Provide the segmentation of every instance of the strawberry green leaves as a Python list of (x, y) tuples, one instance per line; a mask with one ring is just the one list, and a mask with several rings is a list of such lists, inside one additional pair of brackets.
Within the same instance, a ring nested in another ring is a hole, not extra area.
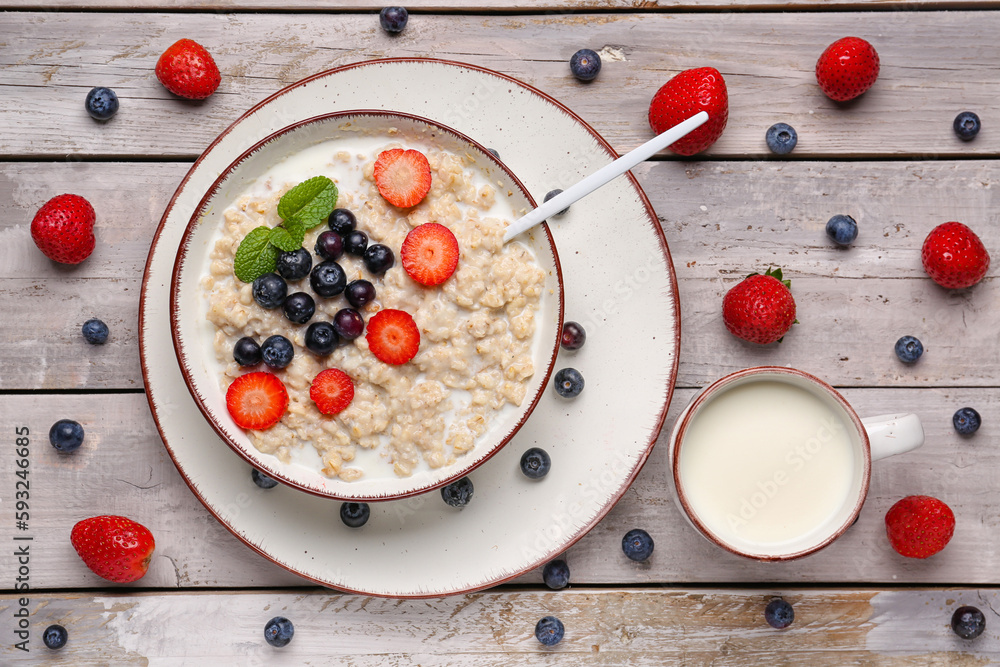
[(275, 270), (277, 258), (280, 251), (291, 252), (302, 247), (306, 231), (322, 224), (336, 207), (339, 192), (332, 180), (324, 176), (317, 176), (300, 183), (284, 194), (279, 201), (277, 211), (283, 222), (276, 227), (259, 226), (245, 236), (234, 257), (234, 273), (239, 280), (250, 283), (265, 274)]

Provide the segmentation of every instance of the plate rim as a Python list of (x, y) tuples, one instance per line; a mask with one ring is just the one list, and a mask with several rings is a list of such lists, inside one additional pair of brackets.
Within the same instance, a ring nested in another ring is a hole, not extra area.
[(299, 571), (290, 565), (280, 562), (247, 539), (221, 517), (196, 489), (177, 460), (167, 442), (149, 387), (145, 340), (146, 300), (150, 275), (150, 265), (169, 215), (182, 191), (207, 154), (240, 123), (260, 109), (289, 92), (318, 79), (355, 68), (394, 63), (440, 64), (487, 74), (518, 86), (550, 103), (580, 125), (613, 160), (621, 157), (613, 147), (588, 123), (562, 103), (535, 87), (509, 75), (474, 64), (437, 58), (397, 57), (358, 61), (321, 71), (277, 91), (243, 113), (220, 133), (205, 149), (185, 174), (172, 195), (154, 232), (143, 273), (140, 289), (138, 332), (141, 369), (147, 402), (158, 433), (171, 460), (185, 483), (198, 500), (220, 524), (241, 542), (270, 562), (306, 580), (321, 586), (359, 595), (398, 599), (425, 599), (472, 593), (503, 584), (527, 573), (569, 549), (592, 530), (621, 499), (630, 488), (648, 460), (662, 430), (675, 391), (681, 344), (681, 311), (676, 272), (663, 229), (649, 199), (631, 171), (625, 174), (647, 215), (660, 244), (660, 249), (670, 268), (669, 275), (670, 291), (676, 316), (673, 340), (673, 354), (663, 407), (652, 428), (650, 440), (621, 486), (597, 511), (592, 519), (567, 541), (525, 567), (490, 581), (445, 592), (393, 594), (369, 591), (331, 584)]

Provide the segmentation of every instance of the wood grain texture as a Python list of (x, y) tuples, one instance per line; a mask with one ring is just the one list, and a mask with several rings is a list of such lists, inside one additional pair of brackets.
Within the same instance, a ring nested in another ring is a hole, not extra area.
[[(85, 666), (207, 663), (223, 657), (249, 667), (268, 665), (472, 665), (718, 665), (755, 667), (762, 664), (836, 666), (985, 665), (1000, 659), (996, 614), (988, 605), (1000, 604), (1000, 594), (992, 590), (792, 590), (782, 592), (795, 609), (795, 622), (783, 631), (765, 625), (762, 610), (775, 590), (724, 591), (644, 588), (549, 592), (505, 591), (423, 601), (397, 601), (313, 592), (92, 594), (36, 595), (29, 600), (32, 655), (43, 654), (46, 664)], [(972, 642), (958, 639), (947, 626), (954, 608), (970, 601), (983, 607), (988, 619), (986, 633)], [(292, 641), (279, 651), (265, 644), (262, 631), (269, 618), (280, 615), (292, 621), (295, 631)], [(536, 621), (553, 614), (565, 624), (565, 638), (555, 647), (543, 647), (533, 636)], [(57, 653), (44, 649), (38, 636), (51, 623), (64, 624), (70, 636), (66, 646)], [(0, 610), (7, 619), (18, 607), (13, 596), (2, 596)]]
[[(427, 56), (471, 62), (512, 75), (558, 98), (589, 122), (622, 153), (651, 137), (646, 118), (650, 97), (668, 79), (682, 69), (712, 64), (726, 75), (730, 92), (730, 121), (724, 137), (706, 154), (712, 157), (765, 155), (764, 131), (777, 120), (793, 124), (800, 134), (795, 157), (890, 155), (901, 156), (998, 155), (1000, 134), (986, 131), (967, 145), (956, 138), (950, 126), (956, 114), (969, 107), (986, 119), (1000, 115), (1000, 99), (995, 94), (995, 63), (1000, 61), (1000, 14), (992, 12), (900, 12), (865, 13), (863, 30), (881, 54), (882, 72), (874, 88), (855, 102), (840, 106), (824, 97), (815, 84), (814, 67), (819, 54), (834, 38), (859, 31), (857, 13), (582, 14), (502, 15), (428, 15), (415, 18), (405, 32), (394, 38), (381, 31), (372, 15), (216, 14), (128, 14), (16, 12), (0, 15), (0, 34), (6, 35), (0, 57), (0, 78), (6, 94), (0, 97), (0, 126), (19, 128), (0, 139), (0, 155), (59, 159), (68, 156), (196, 156), (224, 128), (252, 105), (290, 83), (328, 68), (373, 58)], [(180, 37), (194, 37), (211, 50), (225, 75), (221, 89), (205, 102), (189, 102), (171, 96), (155, 79), (153, 67), (163, 49)], [(115, 88), (123, 104), (120, 113), (107, 124), (97, 124), (83, 112), (84, 95), (94, 84)], [(605, 53), (602, 75), (589, 85), (578, 82), (568, 73), (568, 58), (584, 45)], [(29, 94), (33, 102), (29, 112), (22, 103)]]
[[(1000, 373), (996, 311), (997, 263), (982, 284), (968, 290), (950, 291), (939, 288), (923, 274), (918, 251), (927, 232), (942, 221), (959, 220), (972, 226), (995, 255), (999, 248), (1000, 164), (978, 160), (918, 163), (894, 162), (659, 162), (642, 164), (635, 172), (661, 218), (680, 281), (682, 340), (679, 386), (700, 387), (730, 371), (752, 365), (775, 364), (802, 367), (840, 386), (995, 386)], [(0, 164), (0, 312), (19, 312), (18, 318), (0, 318), (0, 389), (141, 388), (136, 327), (140, 280), (152, 237), (161, 213), (189, 165), (154, 163), (7, 163)], [(721, 321), (721, 297), (742, 275), (779, 265), (792, 280), (800, 322), (779, 346), (757, 347), (729, 336)], [(63, 191), (85, 195), (97, 208), (97, 250), (84, 264), (67, 268), (44, 259), (30, 240), (30, 219), (42, 202)], [(849, 250), (837, 248), (824, 236), (825, 221), (835, 213), (850, 213), (860, 222), (860, 237)], [(597, 336), (603, 321), (615, 316), (619, 303), (572, 305), (566, 317), (584, 323)], [(927, 350), (919, 363), (909, 368), (896, 361), (891, 345), (903, 334), (917, 335)], [(98, 349), (84, 344), (78, 329), (89, 317), (101, 317), (113, 328), (110, 343)], [(639, 267), (634, 275), (620, 276), (623, 301), (643, 289), (644, 275)], [(585, 219), (555, 225), (556, 240), (572, 234), (572, 224), (587, 224)], [(968, 363), (968, 350), (980, 350), (975, 363)]]
[[(763, 564), (735, 557), (710, 544), (688, 526), (669, 497), (666, 439), (677, 415), (695, 393), (692, 389), (677, 391), (661, 438), (637, 481), (611, 513), (566, 554), (574, 584), (733, 583), (877, 583), (941, 585), (969, 582), (986, 585), (1000, 584), (1000, 502), (993, 491), (1000, 486), (1000, 452), (990, 444), (1000, 437), (1000, 426), (988, 417), (1000, 410), (1000, 389), (848, 389), (843, 393), (862, 416), (895, 412), (915, 412), (923, 421), (927, 439), (922, 449), (874, 464), (870, 495), (858, 523), (830, 547), (813, 556), (786, 564)], [(87, 570), (69, 545), (68, 534), (74, 522), (100, 513), (126, 514), (151, 528), (158, 545), (148, 576), (127, 588), (251, 587), (301, 585), (304, 581), (263, 559), (232, 537), (199, 503), (180, 478), (160, 442), (142, 394), (6, 396), (0, 405), (0, 421), (12, 446), (14, 427), (28, 426), (31, 432), (31, 522), (29, 531), (16, 531), (12, 519), (0, 522), (0, 541), (10, 544), (14, 534), (32, 536), (32, 589), (101, 588), (105, 583)], [(958, 519), (954, 542), (941, 553), (925, 561), (905, 559), (892, 551), (884, 535), (883, 515), (894, 502), (910, 493), (938, 496), (952, 507)], [(72, 456), (59, 455), (47, 442), (47, 430), (59, 418), (72, 418), (83, 424), (87, 434), (82, 449)], [(638, 526), (650, 532), (657, 545), (651, 560), (642, 564), (628, 561), (619, 548), (624, 532)], [(987, 418), (973, 438), (960, 438), (952, 428), (951, 417), (956, 408), (973, 405)], [(15, 455), (10, 447), (0, 460), (0, 503), (13, 502)], [(263, 492), (251, 483), (249, 468), (233, 454), (233, 464), (247, 468), (247, 500), (238, 511), (253, 512), (253, 498)], [(7, 588), (14, 579), (12, 559), (0, 560), (0, 579)], [(541, 575), (536, 570), (515, 583), (540, 585)], [(552, 507), (554, 522), (571, 507)], [(336, 521), (336, 503), (331, 503), (331, 521)], [(204, 446), (225, 447), (214, 440)]]

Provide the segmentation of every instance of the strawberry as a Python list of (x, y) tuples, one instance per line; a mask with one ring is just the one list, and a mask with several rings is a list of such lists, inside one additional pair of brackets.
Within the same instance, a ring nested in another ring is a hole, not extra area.
[(352, 380), (343, 370), (331, 368), (322, 371), (314, 378), (310, 390), (310, 397), (316, 404), (320, 412), (326, 415), (334, 415), (346, 409), (353, 399), (354, 395), (354, 386)]
[(723, 299), (723, 320), (730, 333), (744, 340), (765, 345), (781, 340), (796, 320), (796, 306), (789, 289), (790, 281), (782, 279), (781, 269), (769, 270), (764, 275), (752, 274), (730, 290)]
[(83, 561), (90, 570), (102, 578), (119, 583), (126, 583), (138, 580), (146, 574), (155, 546), (153, 535), (146, 527), (126, 517), (105, 515), (88, 518), (76, 523), (72, 529), (70, 538), (72, 544)]
[(836, 101), (848, 101), (865, 93), (876, 81), (880, 68), (878, 55), (873, 46), (865, 40), (855, 37), (844, 37), (828, 46), (818, 59), (815, 69), (817, 81), (823, 92), (830, 98)]
[(718, 140), (725, 128), (728, 118), (728, 95), (725, 82), (720, 72), (711, 66), (681, 71), (661, 87), (653, 97), (649, 108), (648, 117), (651, 128), (658, 134), (702, 111), (709, 113), (709, 119), (701, 126), (668, 147), (674, 153), (685, 156), (689, 156), (705, 150)]
[(427, 194), (431, 186), (431, 173), (427, 158), (420, 151), (397, 149), (384, 150), (377, 158), (374, 167), (374, 178), (379, 192), (390, 204), (402, 208), (412, 207), (421, 202)]
[(166, 49), (157, 61), (155, 72), (158, 79), (169, 91), (179, 96), (190, 99), (203, 99), (209, 97), (219, 86), (221, 79), (219, 70), (213, 58), (204, 47), (190, 39), (181, 39)]
[(46, 257), (57, 262), (68, 264), (77, 264), (85, 260), (92, 252), (95, 246), (94, 226), (96, 218), (95, 210), (87, 200), (81, 196), (72, 194), (62, 194), (51, 199), (42, 206), (35, 215), (31, 224), (31, 236), (36, 245)]
[(894, 504), (886, 514), (885, 521), (888, 538), (893, 548), (901, 555), (912, 558), (926, 558), (939, 552), (945, 547), (953, 536), (955, 525), (955, 517), (949, 506), (938, 499), (928, 496), (908, 496)]
[(391, 309), (386, 309), (380, 311), (368, 321), (366, 337), (370, 350), (379, 360), (392, 365), (401, 365), (411, 360), (416, 354), (419, 348), (420, 336), (419, 331), (412, 317), (404, 311)]
[(227, 408), (237, 425), (244, 429), (261, 430), (271, 427), (281, 419), (289, 402), (287, 390), (281, 380), (270, 372), (257, 371), (237, 377), (230, 386), (226, 395)]
[(923, 266), (928, 275), (938, 284), (946, 288), (965, 288), (974, 285), (980, 281), (989, 269), (990, 257), (979, 237), (964, 224), (957, 222), (948, 222), (935, 227), (924, 240), (921, 255)]
[(401, 247), (400, 253), (402, 264), (407, 274), (417, 282), (426, 286), (436, 286), (446, 281), (455, 271), (459, 258), (459, 246), (455, 235), (446, 227), (437, 223), (426, 223), (417, 226), (408, 233)]

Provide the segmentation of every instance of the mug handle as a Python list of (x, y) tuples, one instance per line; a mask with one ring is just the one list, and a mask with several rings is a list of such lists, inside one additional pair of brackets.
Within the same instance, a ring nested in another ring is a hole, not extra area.
[(913, 450), (921, 446), (925, 440), (922, 425), (919, 418), (914, 414), (898, 413), (865, 418), (861, 420), (869, 436), (872, 461), (878, 460)]

